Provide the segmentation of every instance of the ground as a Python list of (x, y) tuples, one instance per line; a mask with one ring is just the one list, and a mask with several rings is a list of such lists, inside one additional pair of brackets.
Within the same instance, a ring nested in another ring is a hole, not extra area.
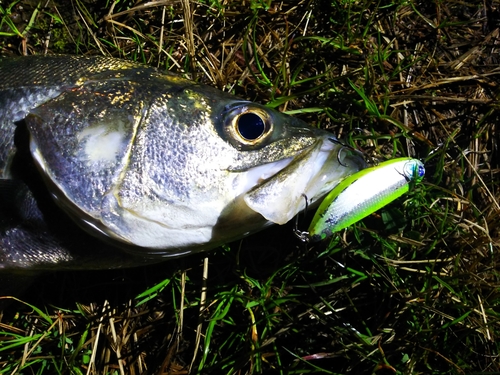
[[(41, 276), (37, 283), (0, 315), (0, 373), (73, 374), (231, 374), (235, 373), (428, 374), (494, 373), (500, 371), (499, 178), (499, 97), (500, 1), (491, 0), (465, 2), (456, 0), (300, 1), (233, 0), (116, 2), (0, 1), (0, 51), (2, 55), (50, 54), (99, 54), (137, 60), (293, 114), (342, 138), (374, 162), (407, 155), (424, 161), (427, 177), (408, 194), (324, 243), (304, 244), (292, 234), (296, 223), (274, 228), (211, 252), (150, 267), (106, 272), (55, 273)], [(298, 229), (306, 229), (311, 215), (299, 216)], [(206, 262), (209, 275), (202, 272)]]

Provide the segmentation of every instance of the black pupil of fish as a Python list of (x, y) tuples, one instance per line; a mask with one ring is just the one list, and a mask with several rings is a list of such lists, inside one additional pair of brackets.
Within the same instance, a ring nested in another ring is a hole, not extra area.
[(261, 117), (255, 114), (251, 113), (247, 113), (241, 115), (238, 119), (237, 126), (239, 134), (244, 138), (248, 140), (255, 140), (262, 136), (265, 131), (265, 124)]

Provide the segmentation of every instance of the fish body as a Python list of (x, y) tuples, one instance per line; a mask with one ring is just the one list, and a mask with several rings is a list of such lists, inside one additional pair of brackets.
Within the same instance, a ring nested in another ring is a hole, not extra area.
[(364, 161), (357, 153), (346, 153), (338, 142), (331, 142), (331, 134), (311, 127), (299, 120), (252, 102), (245, 101), (215, 89), (135, 63), (112, 58), (63, 56), (0, 58), (0, 268), (40, 269), (45, 268), (112, 268), (142, 264), (210, 249), (253, 233), (273, 223), (284, 224), (306, 206), (305, 196), (310, 204), (317, 202), (341, 180), (365, 167)]
[(411, 183), (415, 183), (423, 178), (425, 171), (423, 163), (417, 159), (405, 158), (398, 158), (381, 163), (376, 166), (364, 169), (347, 177), (336, 186), (324, 199), (317, 210), (309, 228), (309, 235), (313, 241), (322, 240), (343, 229), (355, 223), (388, 204), (409, 191)]

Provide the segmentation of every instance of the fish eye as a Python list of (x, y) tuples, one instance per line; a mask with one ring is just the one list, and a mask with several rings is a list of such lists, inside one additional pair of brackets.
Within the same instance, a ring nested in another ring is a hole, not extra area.
[(248, 141), (255, 141), (262, 137), (266, 132), (266, 124), (263, 118), (257, 114), (252, 112), (248, 112), (242, 114), (238, 116), (235, 122), (235, 126), (238, 133), (241, 137)]
[(240, 150), (254, 150), (266, 146), (273, 137), (274, 131), (273, 112), (261, 106), (248, 102), (237, 102), (226, 109), (223, 113), (223, 125), (222, 129), (227, 141)]
[(237, 147), (250, 148), (259, 147), (265, 143), (265, 140), (269, 138), (268, 136), (272, 134), (273, 124), (271, 117), (266, 111), (260, 108), (255, 108), (247, 106), (243, 106), (235, 109), (233, 113), (230, 117), (230, 122), (228, 128), (229, 132), (233, 139), (237, 143)]

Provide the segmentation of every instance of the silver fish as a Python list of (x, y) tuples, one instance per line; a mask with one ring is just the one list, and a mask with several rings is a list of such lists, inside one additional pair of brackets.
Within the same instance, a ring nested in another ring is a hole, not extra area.
[(257, 104), (242, 100), (208, 86), (198, 84), (136, 63), (105, 57), (36, 57), (0, 58), (0, 233), (0, 268), (106, 268), (136, 265), (210, 249), (256, 232), (271, 224), (284, 224), (305, 208), (305, 196), (310, 204), (320, 201), (339, 181), (365, 167), (363, 158), (333, 141), (330, 133), (310, 127), (302, 121)]

